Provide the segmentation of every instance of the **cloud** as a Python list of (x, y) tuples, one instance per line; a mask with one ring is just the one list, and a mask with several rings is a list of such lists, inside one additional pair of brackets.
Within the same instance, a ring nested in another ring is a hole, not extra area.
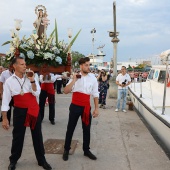
[(128, 0), (131, 2), (129, 3), (138, 4), (143, 4), (147, 2), (147, 0)]
[[(36, 15), (34, 11), (37, 5), (44, 5), (47, 9), (50, 24), (47, 31), (48, 36), (54, 28), (54, 21), (56, 17), (58, 27), (59, 37), (60, 40), (68, 41), (67, 32), (67, 28), (72, 28), (74, 36), (81, 28), (82, 30), (72, 49), (87, 55), (92, 52), (92, 35), (90, 32), (92, 28), (96, 28), (95, 41), (95, 53), (98, 53), (97, 47), (105, 44), (103, 51), (107, 54), (105, 60), (109, 60), (113, 55), (113, 43), (111, 43), (111, 39), (107, 31), (109, 30), (113, 30), (113, 2), (106, 0), (88, 0), (84, 1), (76, 0), (49, 0), (51, 1), (43, 0), (30, 1), (22, 0), (8, 0), (8, 2), (4, 1), (1, 1), (0, 12), (1, 19), (0, 36), (0, 44), (10, 39), (9, 29), (14, 28), (14, 19), (18, 18), (23, 20), (22, 24), (22, 28), (20, 32), (20, 36), (26, 35), (28, 38), (34, 28), (33, 23), (36, 18)], [(118, 38), (121, 40), (118, 44), (118, 55), (119, 60), (125, 60), (130, 57), (134, 58), (138, 55), (146, 56), (161, 52), (161, 50), (166, 50), (170, 41), (169, 37), (170, 33), (169, 29), (170, 25), (169, 21), (170, 15), (169, 11), (170, 5), (169, 0), (163, 0), (155, 2), (155, 0), (122, 0), (116, 2), (117, 30), (120, 34)], [(7, 52), (7, 46), (0, 47), (0, 52)], [(141, 54), (138, 54), (140, 50)]]

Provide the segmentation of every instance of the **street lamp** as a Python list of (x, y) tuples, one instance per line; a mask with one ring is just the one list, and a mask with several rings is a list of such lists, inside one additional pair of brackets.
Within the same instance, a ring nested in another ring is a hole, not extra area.
[(113, 77), (114, 78), (110, 79), (109, 83), (110, 83), (109, 93), (109, 97), (112, 98), (116, 97), (117, 98), (118, 87), (116, 83), (117, 69), (117, 45), (119, 41), (119, 39), (117, 38), (119, 34), (120, 33), (116, 31), (116, 3), (114, 0), (113, 5), (113, 26), (114, 30), (112, 31), (107, 31), (109, 32), (109, 36), (113, 39), (111, 41), (113, 44), (113, 58), (111, 60), (111, 65), (113, 68)]
[(114, 0), (113, 5), (113, 19), (114, 31), (109, 31), (109, 36), (112, 37), (111, 43), (112, 41), (113, 43), (113, 47), (114, 53), (113, 62), (115, 63), (112, 63), (113, 68), (114, 66), (113, 73), (115, 77), (117, 74), (117, 44), (119, 41), (120, 40), (116, 37), (119, 35), (119, 32), (116, 31), (116, 3)]
[(93, 62), (93, 67), (94, 65), (94, 33), (96, 33), (96, 29), (94, 27), (91, 31), (92, 37), (92, 44), (93, 50), (92, 48), (93, 52), (92, 50)]

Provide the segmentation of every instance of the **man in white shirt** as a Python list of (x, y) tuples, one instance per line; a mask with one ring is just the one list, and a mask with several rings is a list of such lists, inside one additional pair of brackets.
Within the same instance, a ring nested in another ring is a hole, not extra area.
[(61, 77), (57, 79), (56, 82), (57, 86), (56, 91), (57, 89), (57, 94), (62, 94), (61, 90), (62, 88), (62, 82), (63, 82)]
[(41, 120), (45, 119), (44, 118), (44, 112), (46, 99), (48, 96), (49, 110), (49, 119), (52, 125), (55, 125), (55, 97), (54, 82), (57, 81), (55, 80), (64, 76), (60, 75), (55, 75), (52, 73), (45, 73), (47, 74), (42, 74), (40, 75), (40, 79), (39, 79), (41, 83), (41, 91), (39, 99), (40, 112), (41, 116)]
[[(13, 72), (13, 67), (10, 63), (9, 68), (10, 69), (5, 70), (1, 73), (0, 80), (0, 88), (1, 98), (3, 94), (3, 88), (7, 79), (12, 76)], [(11, 114), (11, 110), (13, 105), (13, 99), (11, 99), (10, 104), (9, 103), (10, 108), (7, 113), (7, 117), (10, 125)], [(2, 121), (2, 115), (0, 118), (0, 121)]]
[(126, 67), (124, 66), (121, 67), (121, 72), (116, 78), (116, 83), (118, 86), (118, 96), (116, 110), (114, 111), (118, 112), (120, 108), (120, 103), (121, 99), (123, 100), (122, 105), (122, 111), (125, 112), (126, 112), (125, 108), (126, 104), (126, 98), (128, 86), (131, 82), (131, 78), (130, 78), (129, 74), (126, 73)]
[[(64, 90), (64, 93), (68, 94), (72, 91), (73, 92), (71, 105), (70, 106), (69, 120), (68, 121), (66, 136), (65, 141), (65, 147), (64, 145), (65, 150), (63, 156), (63, 160), (67, 162), (69, 153), (72, 138), (77, 122), (80, 116), (81, 116), (82, 120), (83, 136), (83, 146), (84, 156), (86, 156), (93, 160), (97, 159), (95, 155), (93, 155), (90, 151), (90, 135), (91, 119), (93, 115), (93, 118), (97, 117), (99, 113), (98, 108), (98, 99), (99, 95), (98, 88), (98, 84), (97, 80), (94, 75), (90, 72), (90, 61), (89, 57), (84, 57), (86, 58), (82, 58), (79, 60), (80, 70), (81, 68), (80, 74), (76, 73), (74, 74), (72, 78), (67, 85)], [(95, 108), (91, 116), (90, 98), (91, 94), (93, 96)]]
[(32, 76), (28, 77), (25, 74), (26, 68), (26, 64), (24, 59), (20, 57), (15, 57), (12, 62), (15, 72), (13, 75), (6, 80), (3, 93), (2, 103), (2, 107), (1, 107), (3, 119), (2, 126), (5, 130), (9, 130), (9, 123), (7, 117), (7, 113), (12, 96), (14, 100), (13, 123), (13, 134), (12, 132), (13, 137), (11, 151), (11, 156), (9, 157), (10, 161), (10, 165), (8, 166), (8, 170), (15, 170), (17, 162), (21, 156), (24, 142), (26, 127), (30, 126), (33, 143), (35, 153), (38, 164), (40, 166), (47, 170), (51, 170), (51, 167), (46, 161), (44, 148), (41, 127), (41, 119), (39, 114), (39, 110), (38, 99), (40, 92), (40, 87), (38, 82), (34, 79), (34, 75), (32, 71)]

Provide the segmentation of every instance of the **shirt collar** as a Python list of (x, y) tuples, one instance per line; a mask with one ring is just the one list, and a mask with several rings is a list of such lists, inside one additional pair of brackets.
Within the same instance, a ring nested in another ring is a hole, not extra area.
[[(12, 77), (16, 77), (19, 78), (15, 73), (15, 71), (12, 75)], [(24, 78), (26, 75), (23, 76), (23, 77)]]

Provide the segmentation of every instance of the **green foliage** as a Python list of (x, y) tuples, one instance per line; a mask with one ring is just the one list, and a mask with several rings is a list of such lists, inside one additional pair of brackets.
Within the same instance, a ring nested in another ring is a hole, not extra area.
[(78, 62), (80, 58), (85, 57), (86, 56), (82, 54), (77, 51), (72, 51), (72, 65), (74, 68), (78, 68), (79, 67)]
[(6, 45), (10, 43), (10, 41), (8, 41), (4, 43), (3, 42), (2, 46)]

